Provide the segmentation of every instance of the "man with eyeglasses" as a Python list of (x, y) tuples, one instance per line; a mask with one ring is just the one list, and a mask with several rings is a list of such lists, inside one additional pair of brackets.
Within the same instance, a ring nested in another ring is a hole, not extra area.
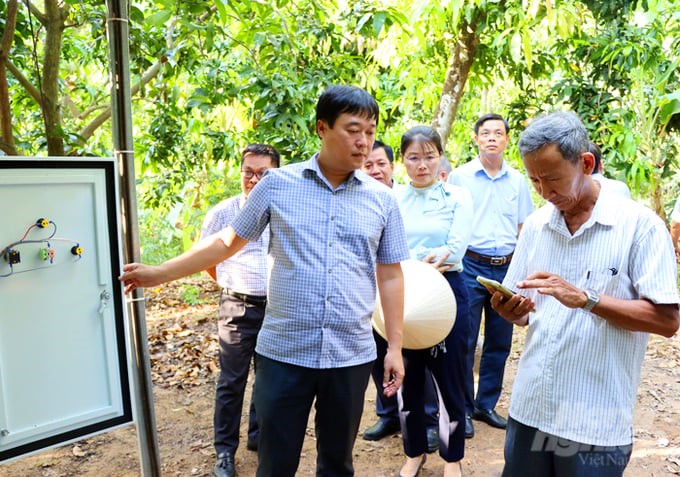
[[(235, 475), (234, 458), (239, 442), (239, 428), (249, 367), (254, 354), (256, 339), (264, 318), (266, 301), (268, 261), (269, 232), (267, 229), (258, 240), (250, 242), (232, 257), (206, 270), (222, 287), (218, 316), (219, 353), (220, 371), (216, 389), (214, 420), (214, 443), (217, 455), (214, 473), (215, 477), (231, 477)], [(274, 147), (262, 144), (250, 144), (241, 153), (241, 194), (223, 201), (208, 211), (203, 224), (201, 235), (202, 239), (218, 232), (230, 225), (245, 203), (250, 193), (268, 169), (279, 167), (280, 155)], [(256, 452), (258, 445), (258, 430), (254, 405), (251, 398), (247, 448)]]
[[(466, 398), (466, 437), (471, 438), (474, 434), (472, 419), (480, 420), (495, 428), (506, 429), (507, 421), (494, 410), (502, 389), (505, 364), (511, 348), (513, 328), (491, 307), (489, 291), (475, 279), (479, 275), (502, 282), (508, 268), (522, 224), (533, 209), (528, 183), (522, 174), (507, 164), (502, 157), (508, 143), (509, 123), (499, 114), (484, 114), (474, 125), (475, 141), (479, 150), (479, 157), (454, 169), (448, 179), (449, 183), (467, 188), (472, 195), (474, 206), (474, 216), (470, 241), (463, 262), (463, 275), (470, 295), (471, 329), (469, 335), (465, 390)], [(473, 372), (475, 352), (481, 323), (482, 309), (485, 317), (484, 340), (479, 367), (479, 376), (476, 396), (474, 390), (474, 377)]]

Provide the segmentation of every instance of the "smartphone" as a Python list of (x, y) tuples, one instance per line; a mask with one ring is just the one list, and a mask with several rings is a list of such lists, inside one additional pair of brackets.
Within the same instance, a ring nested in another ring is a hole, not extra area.
[(509, 298), (516, 294), (515, 292), (505, 287), (500, 283), (498, 281), (480, 276), (476, 276), (476, 280), (484, 286), (493, 290), (501, 292), (503, 295)]
[[(476, 279), (477, 281), (486, 287), (496, 291), (498, 291), (508, 298), (510, 298), (517, 293), (503, 286), (502, 284), (495, 280), (480, 276), (477, 276)], [(530, 311), (535, 313), (535, 308)]]

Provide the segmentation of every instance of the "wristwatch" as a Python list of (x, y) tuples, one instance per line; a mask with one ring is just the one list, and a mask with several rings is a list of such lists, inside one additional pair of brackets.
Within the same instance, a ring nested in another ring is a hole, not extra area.
[(581, 308), (586, 311), (590, 312), (593, 308), (600, 300), (600, 296), (595, 291), (591, 289), (585, 290), (587, 300), (586, 304)]

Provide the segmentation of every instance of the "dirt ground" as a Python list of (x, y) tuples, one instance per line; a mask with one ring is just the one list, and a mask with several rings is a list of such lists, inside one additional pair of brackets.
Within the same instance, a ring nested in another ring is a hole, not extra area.
[[(148, 290), (147, 323), (154, 384), (155, 412), (163, 476), (211, 476), (215, 456), (212, 444), (212, 419), (217, 342), (215, 319), (218, 291), (207, 278), (193, 278), (153, 290)], [(680, 337), (669, 340), (654, 336), (650, 341), (639, 390), (635, 415), (635, 442), (633, 456), (626, 472), (625, 477), (680, 475)], [(0, 466), (0, 477), (130, 477), (140, 475), (138, 439), (134, 426), (128, 426), (72, 444), (8, 463)], [(356, 475), (371, 477), (394, 476), (403, 464), (402, 442), (399, 434), (378, 442), (367, 442), (358, 437), (354, 450)], [(475, 438), (467, 440), (464, 472), (466, 476), (500, 476), (504, 433), (477, 421)], [(522, 331), (518, 330), (507, 367), (505, 389), (497, 409), (507, 416), (508, 394), (514, 377), (524, 338)], [(245, 449), (247, 419), (244, 413), (241, 430), (242, 443), (236, 455), (237, 472), (240, 477), (255, 476), (257, 455)], [(313, 429), (310, 421), (298, 475), (314, 475), (316, 454)], [(371, 383), (366, 394), (365, 410), (361, 425), (362, 431), (373, 423), (375, 390)], [(429, 458), (420, 475), (426, 477), (443, 475), (443, 461), (434, 453)]]

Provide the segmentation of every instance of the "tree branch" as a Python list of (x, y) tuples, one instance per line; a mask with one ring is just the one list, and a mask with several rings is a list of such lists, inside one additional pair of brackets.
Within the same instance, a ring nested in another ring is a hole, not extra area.
[(44, 26), (47, 24), (47, 16), (41, 11), (31, 2), (28, 0), (24, 0), (25, 5), (26, 4), (30, 11), (33, 16)]
[[(107, 106), (105, 110), (96, 117), (79, 132), (79, 138), (77, 142), (78, 146), (84, 146), (87, 141), (100, 126), (108, 120), (111, 115), (111, 107)], [(161, 58), (146, 72), (138, 82), (131, 87), (131, 96), (138, 94), (142, 87), (158, 75), (161, 70), (162, 66), (166, 61), (164, 58)], [(104, 107), (103, 105), (99, 107)]]
[[(77, 145), (82, 147), (93, 134), (111, 115), (111, 106), (109, 105), (96, 117), (79, 132), (78, 137)], [(163, 64), (168, 60), (163, 55), (144, 73), (138, 82), (131, 87), (130, 95), (132, 97), (139, 93), (143, 86), (148, 83), (160, 73)], [(169, 22), (166, 34), (166, 45), (169, 51), (174, 47), (173, 34), (176, 21), (174, 19)]]
[(9, 155), (17, 155), (12, 128), (12, 117), (10, 105), (9, 90), (6, 65), (13, 41), (16, 24), (16, 20), (18, 8), (17, 0), (9, 0), (7, 7), (7, 12), (5, 22), (5, 27), (0, 44), (0, 141), (2, 144), (2, 150)]
[(22, 86), (31, 97), (35, 100), (38, 105), (42, 108), (42, 100), (41, 95), (39, 89), (34, 86), (12, 62), (9, 59), (6, 64), (7, 68)]
[(67, 108), (71, 115), (72, 116), (77, 118), (80, 117), (81, 112), (70, 97), (68, 93), (69, 92), (65, 92), (62, 99), (63, 106)]
[(82, 120), (84, 120), (94, 112), (98, 110), (105, 109), (107, 105), (94, 105), (87, 108), (83, 111), (77, 115), (77, 119)]
[(43, 95), (43, 114), (47, 144), (48, 156), (63, 156), (65, 151), (62, 130), (62, 124), (61, 107), (59, 99), (59, 68), (61, 57), (61, 51), (65, 21), (68, 17), (69, 6), (66, 2), (60, 7), (57, 0), (45, 0), (45, 12), (46, 16), (43, 63), (41, 88)]
[(4, 140), (0, 139), (0, 150), (4, 152), (7, 155), (20, 155), (18, 150), (16, 150), (15, 146), (5, 142)]
[(450, 63), (438, 105), (433, 119), (432, 126), (440, 135), (444, 148), (447, 143), (456, 114), (474, 58), (479, 39), (476, 29), (480, 15), (479, 13), (470, 23), (464, 21), (461, 26), (459, 35), (452, 50)]

